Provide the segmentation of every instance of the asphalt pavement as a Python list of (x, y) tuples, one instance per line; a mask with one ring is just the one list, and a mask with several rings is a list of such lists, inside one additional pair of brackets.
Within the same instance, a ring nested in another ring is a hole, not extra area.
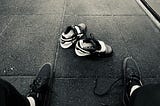
[[(28, 90), (30, 84), (38, 72), (40, 67), (46, 62), (51, 62), (53, 65), (53, 70), (55, 73), (55, 78), (53, 86), (52, 102), (52, 106), (100, 106), (101, 103), (112, 105), (119, 103), (120, 94), (120, 90), (118, 86), (115, 86), (115, 88), (110, 94), (100, 98), (94, 95), (92, 91), (95, 84), (95, 78), (99, 77), (97, 91), (101, 93), (108, 89), (112, 82), (121, 76), (121, 64), (123, 59), (128, 56), (132, 56), (138, 63), (143, 75), (144, 84), (155, 83), (160, 83), (160, 77), (160, 30), (159, 30), (136, 2), (135, 0), (0, 0), (0, 74), (2, 78), (8, 81), (16, 87), (19, 92), (25, 95)], [(84, 22), (88, 27), (87, 35), (93, 33), (96, 38), (102, 40), (113, 47), (114, 53), (112, 57), (104, 58), (97, 58), (77, 57), (74, 51), (74, 47), (69, 49), (62, 49), (59, 45), (59, 36), (66, 26)]]

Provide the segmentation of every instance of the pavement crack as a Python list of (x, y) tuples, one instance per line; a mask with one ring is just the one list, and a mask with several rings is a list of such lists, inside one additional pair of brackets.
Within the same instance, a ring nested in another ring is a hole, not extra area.
[(5, 26), (1, 32), (0, 31), (0, 36), (4, 35), (3, 34), (6, 30), (12, 21), (13, 21), (14, 17), (14, 15)]
[[(59, 39), (57, 42), (57, 47), (55, 56), (54, 65), (53, 71), (55, 72), (56, 70), (58, 57), (59, 51)], [(61, 19), (61, 21), (59, 29), (59, 33), (61, 33), (62, 29), (61, 27), (63, 26), (65, 13), (66, 7), (66, 1), (64, 1), (63, 13)]]

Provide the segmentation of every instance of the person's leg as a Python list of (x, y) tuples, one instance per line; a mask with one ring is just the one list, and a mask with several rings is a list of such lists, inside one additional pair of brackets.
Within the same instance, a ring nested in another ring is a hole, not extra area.
[(122, 65), (123, 67), (122, 66), (123, 79), (123, 83), (124, 87), (122, 101), (122, 106), (131, 106), (131, 95), (132, 95), (134, 91), (143, 86), (141, 79), (141, 73), (138, 66), (136, 61), (131, 57), (126, 57), (128, 58), (125, 58)]
[(0, 106), (49, 106), (51, 94), (52, 82), (52, 65), (49, 63), (45, 64), (44, 64), (40, 70), (40, 71), (36, 77), (33, 82), (30, 86), (30, 92), (26, 95), (28, 96), (23, 96), (8, 82), (1, 79), (0, 80)]
[(124, 61), (123, 62), (123, 76), (124, 80), (123, 80), (125, 87), (124, 93), (123, 96), (123, 106), (159, 106), (160, 104), (160, 84), (156, 84), (148, 85), (143, 86), (141, 77), (141, 73), (137, 64), (137, 63), (133, 58), (129, 57), (127, 59), (126, 57)]
[(1, 79), (0, 80), (0, 106), (30, 106), (28, 99), (24, 96), (21, 95), (15, 88), (16, 87), (14, 87), (8, 82)]
[(131, 104), (131, 106), (159, 106), (160, 104), (160, 84), (151, 84), (153, 85), (149, 84), (151, 85), (146, 85), (137, 89), (134, 91), (133, 92), (131, 96), (130, 102)]

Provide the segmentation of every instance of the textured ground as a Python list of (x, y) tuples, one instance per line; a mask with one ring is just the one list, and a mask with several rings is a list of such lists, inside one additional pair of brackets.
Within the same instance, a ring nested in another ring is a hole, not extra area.
[[(26, 93), (30, 84), (41, 66), (46, 62), (51, 62), (54, 66), (55, 75), (56, 77), (54, 82), (52, 100), (52, 106), (99, 106), (101, 102), (114, 105), (119, 102), (119, 89), (117, 88), (109, 95), (102, 98), (97, 97), (92, 93), (95, 77), (99, 76), (98, 86), (97, 90), (101, 92), (105, 91), (114, 80), (120, 77), (120, 73), (121, 63), (124, 57), (131, 56), (137, 60), (142, 71), (145, 83), (145, 84), (152, 83), (156, 83), (160, 82), (160, 32), (157, 28), (142, 10), (136, 2), (135, 0), (0, 0), (0, 73), (1, 77), (12, 83), (22, 94)], [(82, 22), (88, 24), (88, 33), (94, 33), (95, 37), (105, 42), (113, 47), (114, 51), (113, 57), (107, 58), (82, 58), (75, 55), (74, 48), (68, 49), (64, 49), (60, 48), (58, 40), (61, 33), (67, 25), (77, 24)]]

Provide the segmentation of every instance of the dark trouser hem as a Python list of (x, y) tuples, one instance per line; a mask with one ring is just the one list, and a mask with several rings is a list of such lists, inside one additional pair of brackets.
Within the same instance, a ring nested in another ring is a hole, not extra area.
[(8, 82), (1, 79), (0, 80), (0, 106), (30, 106), (28, 99), (24, 96), (19, 93), (15, 88), (14, 86), (13, 86)]
[(130, 101), (131, 99), (131, 106), (160, 106), (160, 84), (149, 84), (151, 85), (146, 85), (142, 87), (141, 87), (134, 91), (132, 95)]

